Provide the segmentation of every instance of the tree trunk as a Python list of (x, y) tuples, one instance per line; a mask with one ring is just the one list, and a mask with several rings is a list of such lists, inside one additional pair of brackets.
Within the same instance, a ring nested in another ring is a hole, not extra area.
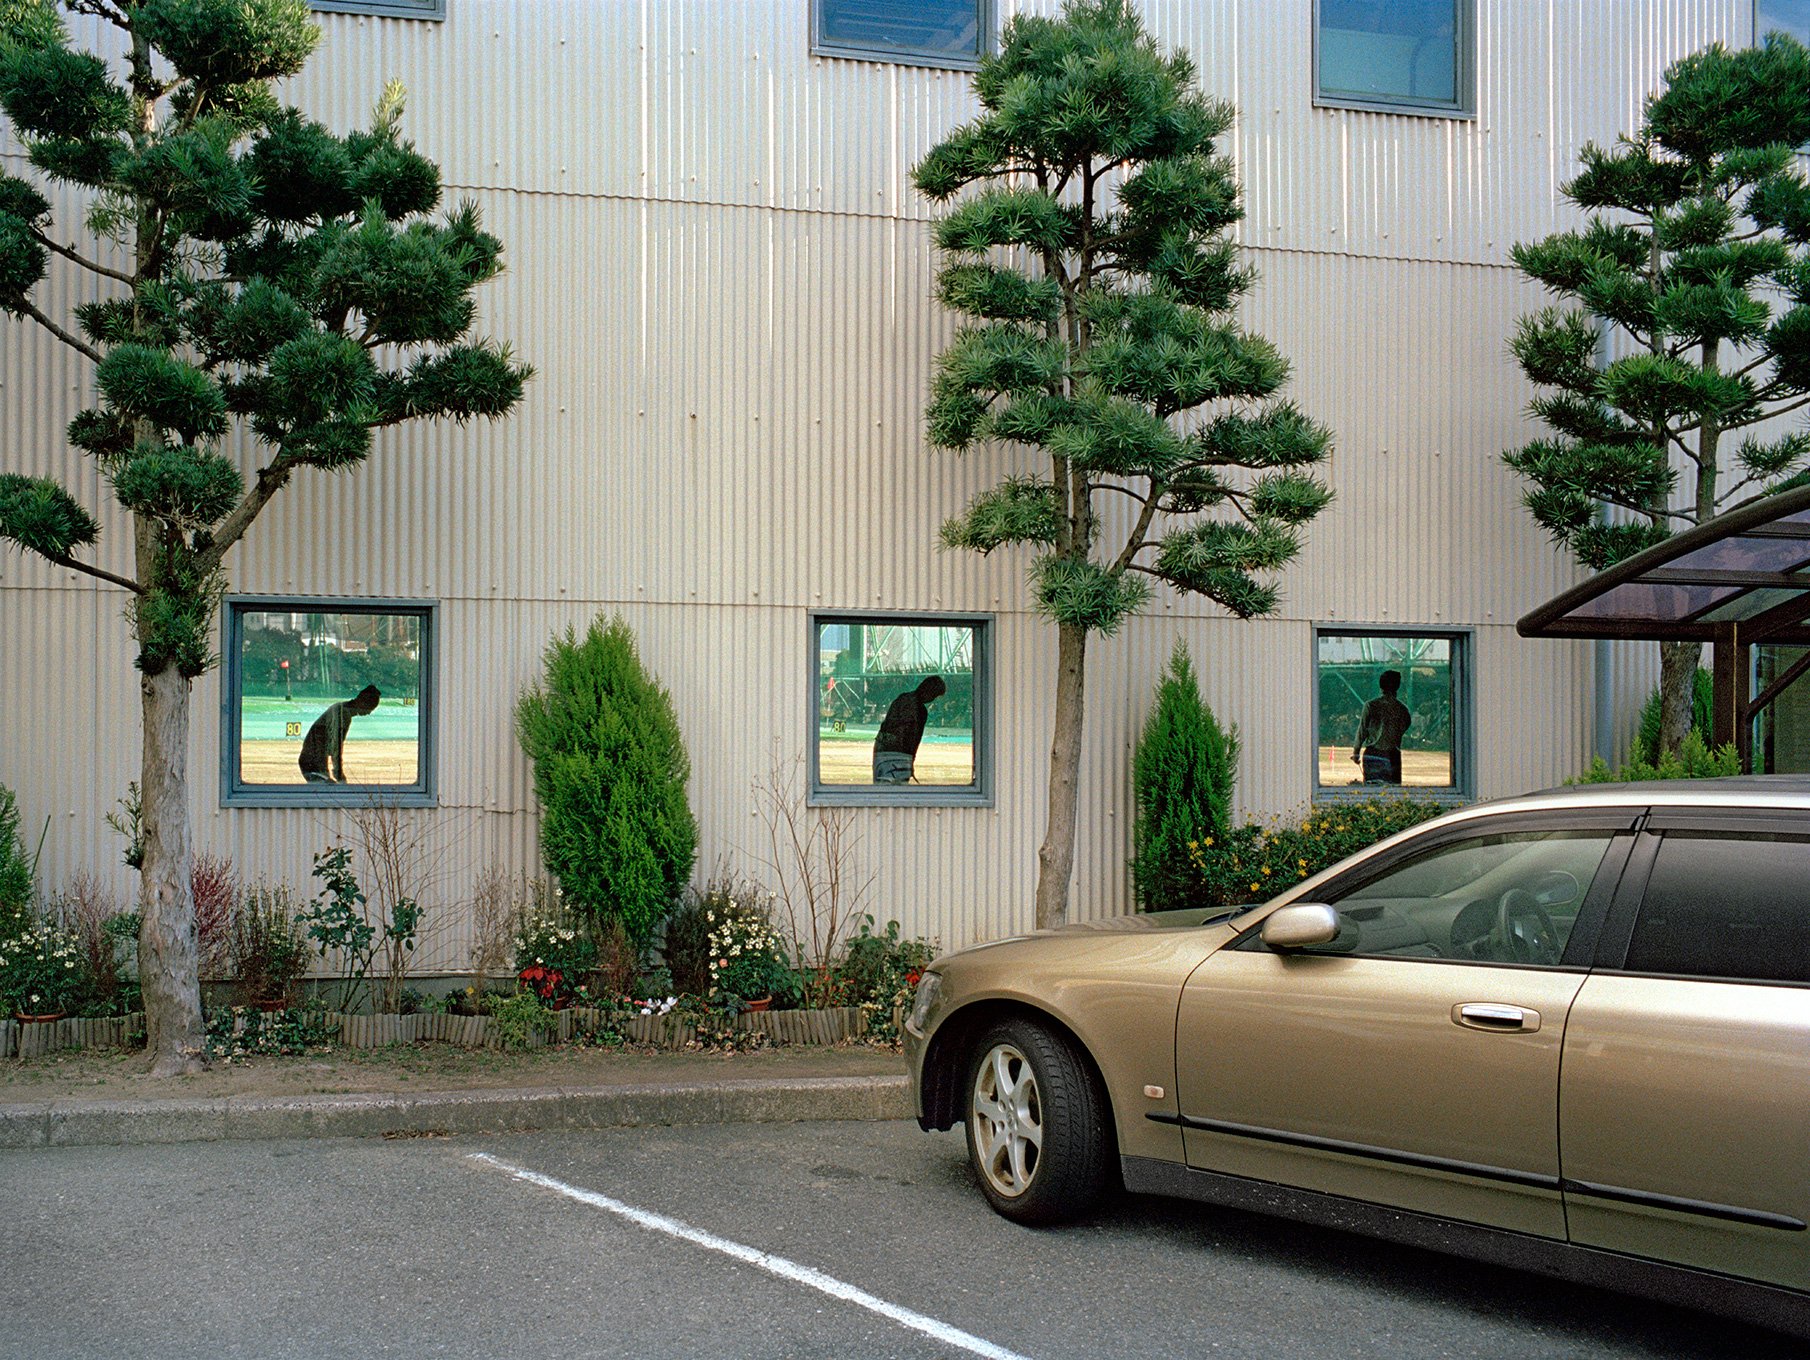
[(1661, 704), (1659, 734), (1659, 753), (1676, 753), (1691, 726), (1695, 691), (1695, 673), (1700, 664), (1701, 644), (1693, 642), (1665, 642), (1660, 644), (1661, 658), (1660, 688)]
[(139, 962), (152, 1075), (169, 1076), (202, 1069), (205, 1050), (197, 970), (197, 934), (191, 880), (191, 847), (187, 779), (190, 684), (172, 665), (160, 673), (141, 677), (143, 732), (141, 788), (144, 853), (141, 871)]
[(1066, 917), (1075, 850), (1079, 767), (1082, 746), (1085, 654), (1087, 635), (1086, 629), (1064, 623), (1058, 627), (1058, 678), (1050, 766), (1046, 834), (1039, 851), (1039, 874), (1035, 897), (1036, 926), (1041, 929), (1062, 924)]

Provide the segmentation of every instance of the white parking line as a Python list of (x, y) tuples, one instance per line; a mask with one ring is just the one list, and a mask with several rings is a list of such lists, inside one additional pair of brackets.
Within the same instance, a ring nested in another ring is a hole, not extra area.
[(650, 1230), (660, 1232), (756, 1267), (775, 1276), (853, 1304), (948, 1345), (990, 1360), (1027, 1360), (1023, 1356), (923, 1314), (889, 1302), (813, 1268), (704, 1231), (679, 1221), (508, 1163), (485, 1153), (470, 1153), (467, 1159), (490, 1166), (524, 1182), (541, 1187), (583, 1204), (603, 1210)]

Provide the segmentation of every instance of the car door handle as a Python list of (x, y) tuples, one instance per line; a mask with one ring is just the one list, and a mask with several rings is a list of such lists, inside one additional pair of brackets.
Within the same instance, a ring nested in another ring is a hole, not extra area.
[(1526, 1033), (1538, 1031), (1541, 1024), (1541, 1017), (1538, 1011), (1507, 1003), (1461, 1003), (1453, 1007), (1452, 1018), (1455, 1023), (1465, 1027), (1488, 1031)]

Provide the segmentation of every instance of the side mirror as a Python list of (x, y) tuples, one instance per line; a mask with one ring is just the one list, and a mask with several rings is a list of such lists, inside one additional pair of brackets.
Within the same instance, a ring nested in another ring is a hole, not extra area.
[(1279, 950), (1295, 949), (1329, 943), (1339, 935), (1340, 925), (1336, 911), (1329, 905), (1318, 903), (1295, 903), (1273, 912), (1262, 925), (1261, 938), (1266, 946)]

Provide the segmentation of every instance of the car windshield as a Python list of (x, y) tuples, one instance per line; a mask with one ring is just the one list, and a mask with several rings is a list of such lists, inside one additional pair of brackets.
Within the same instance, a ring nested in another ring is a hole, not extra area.
[(1471, 896), (1527, 884), (1546, 872), (1564, 872), (1575, 881), (1587, 881), (1604, 849), (1599, 837), (1566, 832), (1554, 832), (1530, 836), (1525, 833), (1484, 838), (1463, 845), (1434, 851), (1423, 858), (1395, 868), (1378, 879), (1342, 897), (1348, 902), (1382, 899), (1436, 899), (1460, 893)]

